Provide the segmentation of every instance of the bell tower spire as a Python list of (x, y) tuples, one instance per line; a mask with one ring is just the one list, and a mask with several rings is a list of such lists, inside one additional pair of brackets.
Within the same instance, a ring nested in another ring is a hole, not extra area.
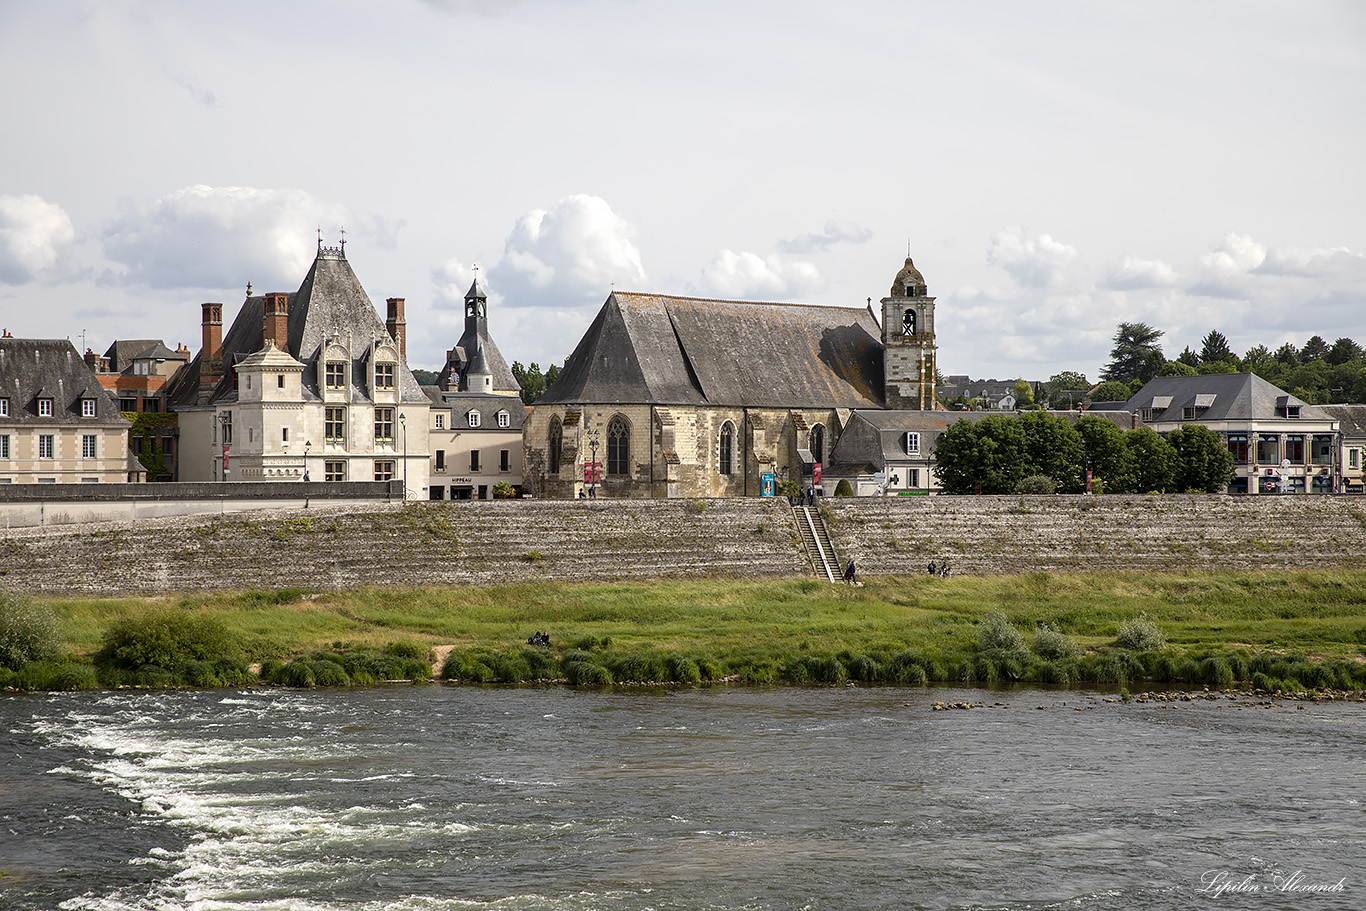
[(935, 341), (934, 312), (935, 298), (928, 296), (924, 278), (910, 257), (908, 240), (908, 254), (904, 265), (894, 280), (888, 297), (882, 299), (882, 340), (884, 352), (884, 391), (886, 407), (890, 409), (913, 410), (934, 410), (937, 406), (935, 390), (937, 349)]

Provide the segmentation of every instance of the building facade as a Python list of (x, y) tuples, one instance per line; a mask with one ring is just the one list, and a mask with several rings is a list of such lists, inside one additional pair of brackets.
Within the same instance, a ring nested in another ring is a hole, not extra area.
[(423, 387), (431, 402), (429, 434), (431, 452), (428, 495), (430, 499), (492, 499), (498, 484), (507, 484), (515, 495), (522, 490), (523, 436), (526, 414), (518, 383), (487, 330), (487, 297), (475, 279), (465, 297), (465, 330), (456, 346), (447, 352), (447, 361), (434, 386)]
[(167, 401), (179, 416), (181, 480), (404, 480), (408, 496), (427, 497), (429, 400), (407, 366), (403, 298), (389, 298), (387, 323), (382, 321), (347, 261), (344, 247), (323, 247), (320, 241), (315, 261), (297, 292), (248, 295), (226, 336), (222, 330), (222, 304), (201, 305), (203, 344), (195, 359), (168, 384)]
[(41, 483), (117, 483), (142, 479), (141, 467), (128, 448), (129, 421), (119, 412), (118, 403), (101, 384), (74, 346), (67, 340), (18, 339), (7, 336), (0, 339), (0, 484)]

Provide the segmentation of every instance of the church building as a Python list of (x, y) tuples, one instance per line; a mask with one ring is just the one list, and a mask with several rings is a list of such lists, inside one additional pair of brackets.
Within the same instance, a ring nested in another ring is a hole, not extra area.
[(524, 489), (535, 496), (572, 497), (584, 491), (615, 497), (764, 496), (786, 481), (820, 488), (822, 468), (855, 409), (934, 409), (934, 298), (927, 296), (924, 279), (908, 257), (882, 306), (881, 323), (871, 307), (840, 307), (716, 300), (621, 292), (609, 296), (552, 387), (534, 404), (525, 433)]

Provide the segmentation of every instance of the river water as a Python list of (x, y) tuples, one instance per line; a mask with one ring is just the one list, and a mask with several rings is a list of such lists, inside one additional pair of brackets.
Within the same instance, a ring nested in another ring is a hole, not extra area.
[[(264, 690), (2, 696), (0, 709), (0, 908), (189, 911), (455, 911), (459, 909), (946, 909), (971, 908), (1180, 909), (1198, 907), (1356, 909), (1366, 907), (1366, 704), (1233, 701), (1125, 704), (1078, 692), (867, 688), (737, 688), (607, 691), (423, 686), (323, 692)], [(935, 711), (933, 701), (984, 703), (970, 710)]]

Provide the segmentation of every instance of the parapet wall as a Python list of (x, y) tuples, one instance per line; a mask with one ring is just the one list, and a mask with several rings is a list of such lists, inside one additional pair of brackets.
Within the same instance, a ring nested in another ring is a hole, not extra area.
[[(790, 510), (784, 500), (718, 499), (714, 500), (613, 500), (455, 501), (258, 511), (247, 515), (153, 519), (137, 522), (8, 530), (0, 539), (0, 585), (31, 592), (113, 595), (228, 589), (336, 590), (364, 586), (490, 585), (544, 581), (609, 581), (696, 577), (769, 578), (811, 574)], [(1036, 571), (1366, 568), (1366, 500), (1341, 496), (947, 497), (831, 500), (823, 508), (841, 558), (854, 557), (861, 576), (923, 574), (930, 559), (949, 560), (955, 573), (1015, 573)]]

